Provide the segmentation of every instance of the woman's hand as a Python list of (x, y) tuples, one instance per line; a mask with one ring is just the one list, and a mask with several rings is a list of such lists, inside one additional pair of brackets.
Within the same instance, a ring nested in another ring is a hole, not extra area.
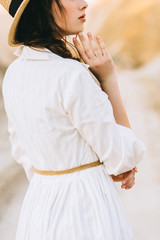
[(106, 82), (108, 78), (112, 79), (113, 77), (114, 81), (116, 78), (115, 67), (112, 59), (102, 39), (98, 36), (96, 37), (97, 41), (97, 42), (94, 40), (93, 35), (89, 32), (87, 33), (89, 40), (89, 44), (85, 37), (83, 33), (82, 32), (78, 34), (78, 35), (81, 42), (81, 45), (77, 38), (73, 38), (73, 42), (80, 55), (84, 62), (90, 66), (90, 71), (97, 77), (101, 84), (103, 82)]
[(113, 180), (113, 181), (118, 182), (122, 182), (122, 183), (121, 187), (127, 189), (132, 188), (135, 183), (135, 172), (138, 172), (137, 167), (136, 167), (131, 170), (124, 173), (120, 174), (116, 176), (112, 175), (111, 176)]

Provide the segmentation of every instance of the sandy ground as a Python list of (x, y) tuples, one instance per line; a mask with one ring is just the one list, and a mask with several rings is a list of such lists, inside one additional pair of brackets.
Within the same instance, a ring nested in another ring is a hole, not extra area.
[(3, 240), (14, 240), (16, 235), (16, 232), (20, 211), (24, 196), (28, 186), (28, 181), (25, 176), (24, 172), (20, 171), (22, 172), (16, 175), (18, 176), (14, 178), (14, 181), (9, 184), (8, 183), (8, 188), (1, 192), (0, 205), (0, 233), (1, 237), (0, 238)]
[[(159, 127), (160, 116), (157, 108), (153, 106), (155, 101), (155, 96), (151, 96), (151, 85), (145, 82), (148, 74), (147, 69), (135, 71), (124, 71), (118, 73), (120, 87), (122, 95), (131, 124), (133, 130), (137, 137), (141, 139), (145, 144), (147, 148), (147, 152), (145, 154), (144, 159), (138, 166), (139, 171), (136, 175), (136, 183), (132, 189), (128, 190), (122, 190), (119, 183), (115, 183), (118, 191), (127, 215), (135, 233), (135, 240), (160, 240), (160, 173), (160, 163), (159, 159), (160, 153), (160, 143), (159, 139), (160, 133), (160, 125)], [(29, 184), (21, 167), (20, 167), (15, 170), (16, 173), (7, 184), (7, 188), (0, 192), (0, 238), (4, 240), (10, 240), (15, 239), (16, 230), (21, 207), (28, 185)], [(6, 139), (1, 146), (1, 160), (7, 165), (7, 161), (12, 162), (9, 151), (10, 151), (10, 146), (7, 137), (7, 129), (6, 118), (3, 109), (1, 108), (0, 128), (1, 134), (1, 140)], [(90, 20), (88, 20), (85, 31), (91, 30), (95, 35), (97, 27), (98, 29), (102, 22), (98, 22), (95, 29), (93, 28), (93, 24), (90, 13)], [(149, 77), (152, 78), (153, 73), (157, 76), (159, 70), (151, 68), (152, 75)], [(94, 21), (100, 21), (98, 15), (95, 15)], [(0, 174), (1, 182), (3, 182), (3, 175)], [(8, 170), (7, 175), (10, 171)]]
[(140, 74), (135, 72), (127, 71), (120, 74), (119, 75), (120, 86), (122, 94), (127, 111), (131, 124), (133, 130), (137, 137), (139, 137), (145, 144), (147, 148), (147, 152), (145, 153), (143, 161), (137, 166), (139, 171), (136, 176), (136, 183), (134, 187), (130, 190), (124, 190), (118, 189), (124, 206), (135, 233), (135, 240), (156, 240), (160, 239), (160, 179), (159, 175), (160, 171), (160, 164), (159, 160), (160, 154), (160, 143), (159, 139), (160, 133), (160, 128), (159, 123), (160, 119), (159, 116), (151, 106), (152, 98), (149, 99), (148, 88), (147, 89), (144, 81), (140, 81)]

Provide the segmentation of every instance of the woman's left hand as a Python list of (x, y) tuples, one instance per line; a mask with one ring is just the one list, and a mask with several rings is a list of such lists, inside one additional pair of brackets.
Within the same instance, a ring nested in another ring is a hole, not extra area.
[(138, 172), (137, 167), (134, 167), (132, 170), (125, 172), (116, 176), (115, 175), (111, 175), (111, 176), (113, 180), (113, 181), (118, 182), (122, 182), (122, 183), (121, 187), (127, 189), (131, 188), (135, 183), (135, 173)]

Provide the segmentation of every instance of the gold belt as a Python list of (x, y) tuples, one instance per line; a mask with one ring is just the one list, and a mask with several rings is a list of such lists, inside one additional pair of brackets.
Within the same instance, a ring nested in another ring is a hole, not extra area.
[(46, 175), (58, 175), (71, 173), (82, 170), (92, 167), (98, 166), (99, 165), (104, 163), (102, 163), (98, 160), (99, 161), (92, 162), (87, 164), (81, 165), (77, 167), (72, 168), (65, 170), (56, 171), (50, 170), (39, 170), (35, 168), (34, 169), (35, 172), (39, 174)]

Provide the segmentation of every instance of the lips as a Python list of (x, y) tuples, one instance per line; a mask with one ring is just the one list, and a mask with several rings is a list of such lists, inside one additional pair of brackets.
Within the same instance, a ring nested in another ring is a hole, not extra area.
[(80, 18), (79, 16), (79, 20), (81, 18), (85, 18), (86, 15), (84, 13)]

